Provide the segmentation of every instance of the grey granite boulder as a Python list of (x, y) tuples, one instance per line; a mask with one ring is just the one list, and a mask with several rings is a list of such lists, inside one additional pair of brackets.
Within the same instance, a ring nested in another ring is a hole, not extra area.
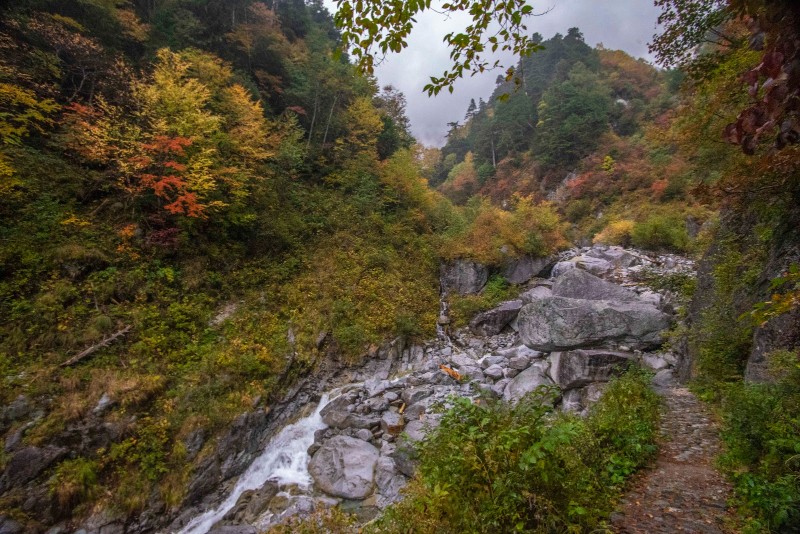
[(478, 314), (469, 324), (470, 329), (475, 335), (492, 336), (499, 334), (517, 315), (524, 303), (520, 300), (505, 301), (493, 309)]
[(348, 499), (363, 499), (372, 493), (374, 485), (375, 466), (379, 456), (379, 450), (366, 441), (342, 435), (338, 435), (325, 442), (314, 455), (309, 464), (309, 472), (317, 485), (321, 490), (331, 495)]
[(516, 402), (529, 393), (535, 390), (541, 386), (550, 386), (554, 384), (551, 379), (537, 367), (531, 367), (517, 375), (506, 385), (503, 395), (506, 402)]
[(614, 267), (621, 268), (626, 268), (638, 264), (641, 260), (635, 255), (621, 247), (617, 246), (611, 246), (607, 247), (594, 247), (585, 253), (585, 256), (599, 258), (610, 262)]
[(602, 275), (608, 273), (614, 269), (614, 265), (609, 261), (601, 258), (596, 258), (591, 256), (583, 255), (577, 257), (572, 260), (578, 268), (585, 270), (596, 275)]
[(623, 302), (631, 302), (639, 300), (636, 293), (619, 285), (604, 280), (582, 269), (572, 269), (555, 279), (552, 288), (552, 295), (556, 296), (576, 299), (599, 300), (607, 300)]
[(623, 344), (635, 349), (648, 349), (662, 344), (662, 332), (670, 327), (670, 317), (650, 305), (634, 302), (597, 301), (559, 297), (550, 297), (537, 300), (523, 307), (518, 316), (519, 331), (523, 342), (530, 348), (546, 352), (598, 346)]
[(529, 255), (525, 255), (508, 263), (504, 269), (502, 275), (510, 284), (523, 284), (535, 277), (545, 277), (557, 260), (554, 256), (544, 257), (533, 257)]
[(603, 350), (575, 350), (573, 351), (553, 353), (550, 357), (551, 365), (549, 373), (551, 378), (564, 390), (574, 389), (598, 382), (606, 382), (623, 371), (633, 360), (633, 355), (629, 353)]

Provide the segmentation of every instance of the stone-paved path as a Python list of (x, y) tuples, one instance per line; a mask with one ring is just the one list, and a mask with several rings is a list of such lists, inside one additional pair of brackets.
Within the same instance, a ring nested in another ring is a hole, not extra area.
[(666, 406), (661, 425), (662, 445), (655, 465), (638, 476), (612, 516), (612, 525), (618, 533), (641, 534), (686, 532), (697, 533), (725, 533), (726, 504), (731, 488), (724, 478), (713, 466), (713, 462), (721, 447), (716, 426), (699, 400), (685, 388), (674, 387), (662, 390)]

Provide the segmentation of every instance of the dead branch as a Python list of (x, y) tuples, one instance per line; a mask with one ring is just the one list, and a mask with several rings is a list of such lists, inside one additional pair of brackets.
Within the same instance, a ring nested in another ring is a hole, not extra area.
[(120, 337), (125, 335), (131, 330), (131, 326), (127, 326), (122, 329), (92, 346), (77, 354), (68, 360), (60, 364), (60, 367), (66, 367), (71, 366), (85, 359), (101, 348), (106, 347), (115, 341)]

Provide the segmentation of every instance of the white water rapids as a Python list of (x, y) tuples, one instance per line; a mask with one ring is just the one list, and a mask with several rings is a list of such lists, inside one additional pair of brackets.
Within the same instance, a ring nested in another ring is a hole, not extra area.
[(245, 491), (259, 489), (269, 480), (274, 480), (280, 485), (292, 484), (305, 488), (311, 487), (312, 480), (308, 470), (309, 457), (307, 451), (314, 441), (315, 431), (326, 428), (319, 412), (342, 390), (338, 389), (322, 394), (319, 404), (311, 414), (284, 428), (268, 442), (260, 456), (256, 458), (245, 472), (240, 477), (230, 494), (218, 507), (193, 518), (179, 533), (184, 534), (205, 534), (235, 506), (239, 498)]

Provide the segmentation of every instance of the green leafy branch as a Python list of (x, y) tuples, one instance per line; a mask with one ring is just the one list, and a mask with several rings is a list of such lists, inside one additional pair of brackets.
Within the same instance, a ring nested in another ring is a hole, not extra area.
[[(501, 67), (500, 61), (486, 58), (484, 54), (507, 50), (517, 55), (527, 55), (541, 48), (540, 44), (529, 38), (524, 20), (534, 14), (533, 8), (523, 0), (455, 0), (442, 4), (436, 11), (445, 14), (467, 12), (472, 18), (471, 23), (461, 32), (450, 32), (443, 39), (450, 49), (451, 66), (439, 76), (431, 76), (431, 82), (423, 88), (430, 95), (435, 95), (445, 88), (452, 93), (454, 82), (468, 73), (473, 75)], [(376, 54), (384, 56), (390, 52), (399, 52), (408, 46), (407, 39), (416, 21), (415, 15), (431, 8), (431, 0), (390, 1), (372, 0), (337, 0), (337, 10), (335, 21), (341, 32), (343, 50), (347, 50), (354, 56), (357, 66), (363, 73), (373, 74)], [(514, 68), (507, 68), (506, 80), (514, 79)]]
[(762, 326), (771, 319), (788, 312), (800, 304), (800, 265), (794, 263), (783, 275), (775, 278), (771, 281), (770, 288), (773, 293), (770, 300), (755, 304), (749, 314), (756, 324)]

